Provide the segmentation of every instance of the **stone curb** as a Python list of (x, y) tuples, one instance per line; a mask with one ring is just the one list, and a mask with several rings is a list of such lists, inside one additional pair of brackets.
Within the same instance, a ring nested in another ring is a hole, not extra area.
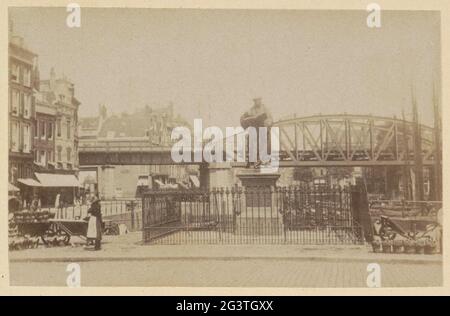
[(243, 256), (245, 257), (229, 256), (143, 256), (113, 257), (115, 256), (105, 257), (64, 257), (30, 258), (15, 258), (9, 260), (10, 263), (39, 262), (83, 262), (106, 261), (137, 261), (160, 260), (178, 260), (182, 261), (193, 260), (223, 260), (227, 261), (263, 260), (272, 260), (270, 261), (285, 260), (312, 261), (323, 262), (355, 262), (378, 263), (403, 264), (429, 264), (442, 265), (442, 258), (430, 259), (419, 259), (395, 258), (395, 254), (390, 257), (383, 258), (357, 257), (319, 256), (264, 256)]

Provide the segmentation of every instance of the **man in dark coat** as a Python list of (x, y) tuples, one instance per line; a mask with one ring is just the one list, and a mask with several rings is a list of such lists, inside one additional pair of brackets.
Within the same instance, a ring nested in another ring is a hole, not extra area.
[[(260, 142), (259, 137), (259, 128), (263, 127), (267, 129), (267, 134), (266, 143), (267, 152), (271, 153), (271, 134), (270, 129), (273, 123), (273, 120), (271, 115), (267, 108), (263, 103), (261, 98), (253, 98), (254, 104), (250, 109), (250, 110), (242, 115), (240, 119), (241, 126), (245, 129), (252, 127), (256, 128), (256, 139), (255, 139), (257, 147), (256, 153), (256, 157), (257, 161), (253, 161), (254, 166), (257, 167), (261, 164), (261, 159), (259, 151)], [(250, 139), (247, 142), (247, 153), (250, 158)]]
[[(95, 240), (95, 250), (100, 250), (101, 248), (102, 230), (102, 217), (100, 199), (99, 201), (98, 197), (94, 196), (91, 200), (91, 205), (88, 211), (88, 213), (91, 217), (95, 217), (95, 221), (90, 219), (89, 221), (88, 232), (87, 237)], [(90, 226), (95, 224), (95, 227)], [(92, 235), (92, 232), (94, 232), (94, 235)]]

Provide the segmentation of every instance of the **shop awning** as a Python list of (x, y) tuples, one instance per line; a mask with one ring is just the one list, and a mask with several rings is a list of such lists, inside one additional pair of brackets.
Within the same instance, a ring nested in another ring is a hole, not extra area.
[(200, 187), (200, 182), (197, 176), (193, 175), (190, 175), (189, 177), (195, 187), (198, 188)]
[(20, 191), (20, 189), (13, 185), (14, 184), (8, 183), (8, 192), (16, 192)]
[(149, 179), (147, 178), (138, 178), (137, 185), (138, 186), (148, 186), (149, 184)]
[(36, 176), (40, 183), (42, 187), (82, 187), (82, 185), (79, 181), (74, 175), (58, 174), (35, 173)]
[(35, 187), (41, 187), (42, 185), (38, 182), (35, 180), (31, 178), (22, 178), (17, 180), (18, 182), (28, 186)]
[(185, 184), (181, 182), (177, 182), (178, 186), (182, 187), (184, 189), (189, 189), (189, 187)]

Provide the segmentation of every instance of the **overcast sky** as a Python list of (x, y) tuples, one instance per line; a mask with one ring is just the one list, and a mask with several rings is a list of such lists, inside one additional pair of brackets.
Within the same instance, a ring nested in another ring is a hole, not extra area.
[(76, 97), (81, 101), (80, 116), (97, 115), (99, 102), (106, 104), (109, 110), (118, 113), (147, 105), (165, 105), (172, 100), (176, 111), (190, 121), (196, 118), (204, 118), (204, 125), (238, 126), (240, 114), (251, 106), (253, 97), (262, 97), (275, 119), (295, 113), (299, 116), (339, 113), (369, 114), (400, 117), (402, 109), (411, 114), (411, 90), (415, 91), (423, 121), (432, 124), (432, 96), (433, 82), (439, 87), (440, 67), (439, 14), (431, 12), (382, 12), (382, 28), (370, 29), (366, 24), (367, 11), (284, 11), (254, 10), (167, 10), (145, 9), (81, 9), (81, 28), (68, 28), (65, 23), (67, 13), (65, 8), (11, 8), (10, 13), (14, 23), (14, 33), (24, 37), (27, 46), (39, 55), (41, 79), (48, 79), (50, 68), (54, 66), (58, 75), (64, 74), (75, 83)]

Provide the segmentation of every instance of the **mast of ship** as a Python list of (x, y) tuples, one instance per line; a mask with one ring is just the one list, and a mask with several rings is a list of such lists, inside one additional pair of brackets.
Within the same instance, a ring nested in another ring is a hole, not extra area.
[(413, 119), (414, 133), (413, 131), (414, 139), (414, 151), (415, 169), (416, 187), (416, 200), (420, 201), (424, 201), (424, 191), (423, 168), (423, 164), (421, 134), (421, 127), (419, 121), (419, 117), (416, 100), (413, 94), (412, 98), (413, 114)]
[(404, 197), (405, 201), (410, 199), (409, 177), (408, 163), (409, 155), (409, 150), (407, 132), (407, 126), (405, 116), (404, 109), (402, 109), (403, 131), (404, 156), (403, 174), (404, 184)]
[(439, 101), (436, 95), (435, 89), (433, 86), (433, 99), (434, 121), (434, 151), (435, 149), (434, 156), (434, 161), (435, 159), (433, 174), (433, 190), (434, 194), (433, 199), (438, 201), (442, 200), (442, 179), (441, 150), (441, 121), (440, 116)]

